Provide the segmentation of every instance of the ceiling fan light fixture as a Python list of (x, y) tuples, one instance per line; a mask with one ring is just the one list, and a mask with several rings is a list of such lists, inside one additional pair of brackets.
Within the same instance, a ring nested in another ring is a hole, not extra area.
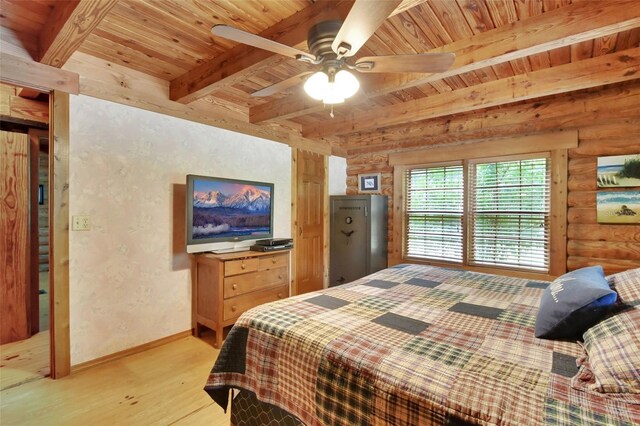
[(319, 71), (308, 78), (304, 85), (304, 89), (307, 94), (314, 99), (321, 100), (326, 104), (336, 104), (344, 102), (345, 99), (351, 97), (356, 93), (360, 86), (356, 76), (345, 70), (339, 70), (332, 79), (323, 71)]

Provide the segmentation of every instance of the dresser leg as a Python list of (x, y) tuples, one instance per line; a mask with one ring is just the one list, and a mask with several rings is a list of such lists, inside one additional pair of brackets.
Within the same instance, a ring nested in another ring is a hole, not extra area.
[(218, 349), (220, 349), (222, 345), (223, 337), (223, 327), (217, 327), (215, 331), (216, 336), (215, 337), (215, 347)]

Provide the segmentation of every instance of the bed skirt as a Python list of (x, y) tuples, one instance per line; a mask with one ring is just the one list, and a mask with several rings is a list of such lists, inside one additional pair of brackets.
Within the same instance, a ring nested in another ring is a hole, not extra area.
[(259, 401), (254, 393), (246, 390), (240, 390), (238, 394), (233, 399), (231, 405), (231, 425), (236, 426), (260, 426), (264, 425), (275, 426), (300, 426), (305, 425), (297, 417), (274, 405)]

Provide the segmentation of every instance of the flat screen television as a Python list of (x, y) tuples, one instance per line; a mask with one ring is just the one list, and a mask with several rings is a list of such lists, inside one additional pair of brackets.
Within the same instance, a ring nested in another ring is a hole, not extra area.
[(187, 213), (186, 218), (187, 252), (192, 253), (208, 251), (219, 253), (247, 250), (258, 239), (273, 238), (273, 207), (274, 185), (269, 183), (193, 175), (187, 175)]

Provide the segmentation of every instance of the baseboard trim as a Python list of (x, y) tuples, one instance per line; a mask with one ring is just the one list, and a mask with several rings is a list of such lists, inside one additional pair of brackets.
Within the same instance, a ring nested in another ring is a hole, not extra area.
[(191, 329), (153, 341), (121, 351), (101, 357), (75, 365), (71, 365), (71, 372), (72, 374), (112, 361), (145, 351), (192, 335), (192, 331)]

